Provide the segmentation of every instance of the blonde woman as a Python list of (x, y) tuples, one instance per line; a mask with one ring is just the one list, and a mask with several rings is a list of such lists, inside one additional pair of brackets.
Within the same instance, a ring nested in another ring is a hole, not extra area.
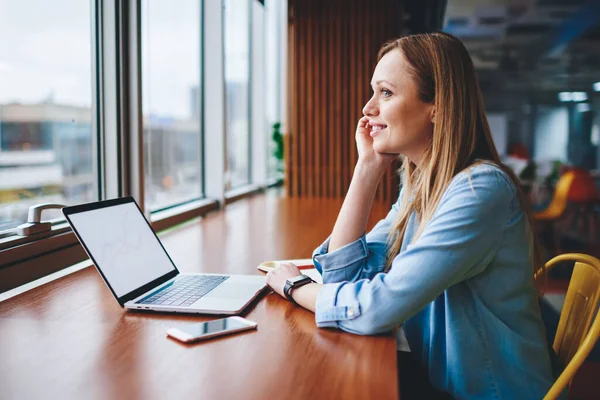
[[(267, 275), (267, 282), (277, 293), (314, 312), (318, 326), (366, 335), (388, 332), (402, 325), (412, 356), (399, 352), (401, 393), (403, 400), (416, 393), (417, 398), (505, 399), (541, 399), (553, 383), (550, 355), (540, 314), (533, 276), (535, 261), (531, 258), (532, 238), (529, 218), (516, 179), (501, 164), (492, 139), (473, 65), (467, 51), (459, 40), (449, 34), (433, 33), (404, 37), (385, 44), (381, 49), (372, 80), (373, 95), (364, 108), (356, 130), (356, 140), (359, 156), (347, 194), (330, 237), (314, 253), (314, 263), (323, 276), (324, 285), (307, 281), (293, 264), (284, 264)], [(365, 236), (366, 226), (376, 188), (390, 162), (400, 154), (403, 158), (403, 186), (398, 201), (386, 216)], [(424, 379), (419, 381), (417, 369), (423, 370)]]

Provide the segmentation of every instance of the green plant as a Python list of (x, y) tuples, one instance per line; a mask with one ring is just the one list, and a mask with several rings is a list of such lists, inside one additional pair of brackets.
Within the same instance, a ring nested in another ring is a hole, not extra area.
[(546, 185), (549, 186), (554, 183), (558, 181), (560, 174), (560, 170), (562, 166), (561, 162), (557, 160), (555, 160), (552, 165), (552, 170), (550, 174), (544, 180)]
[(274, 143), (273, 155), (277, 160), (277, 171), (283, 174), (284, 144), (283, 136), (280, 130), (281, 126), (281, 123), (277, 122), (272, 125), (272, 139)]

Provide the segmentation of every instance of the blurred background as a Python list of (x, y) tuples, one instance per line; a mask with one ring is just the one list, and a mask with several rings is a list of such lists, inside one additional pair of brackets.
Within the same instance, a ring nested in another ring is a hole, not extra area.
[(559, 0), (521, 1), (460, 1), (448, 1), (444, 21), (444, 30), (457, 36), (464, 42), (477, 69), (495, 142), (506, 163), (514, 169), (530, 196), (548, 256), (567, 251), (579, 251), (599, 255), (600, 249), (597, 245), (598, 209), (598, 189), (600, 182), (600, 161), (598, 144), (600, 139), (600, 3), (596, 1), (563, 1)]

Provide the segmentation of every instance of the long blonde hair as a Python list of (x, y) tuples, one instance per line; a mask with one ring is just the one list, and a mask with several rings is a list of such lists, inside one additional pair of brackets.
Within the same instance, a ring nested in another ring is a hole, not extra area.
[[(400, 250), (410, 215), (415, 211), (420, 220), (413, 242), (418, 238), (433, 215), (444, 193), (455, 175), (473, 165), (484, 162), (495, 164), (509, 176), (517, 189), (521, 206), (528, 220), (528, 227), (531, 231), (534, 269), (540, 267), (541, 256), (537, 238), (533, 233), (531, 214), (526, 199), (513, 172), (502, 164), (492, 138), (485, 113), (483, 100), (472, 61), (466, 49), (459, 39), (449, 34), (438, 32), (403, 37), (384, 44), (378, 53), (378, 60), (391, 51), (399, 49), (407, 61), (410, 76), (414, 79), (421, 101), (435, 104), (435, 120), (431, 142), (421, 159), (419, 168), (405, 156), (402, 166), (403, 195), (398, 217), (390, 232), (390, 244), (386, 271), (390, 268), (393, 260)], [(542, 292), (546, 274), (541, 274), (537, 280), (538, 288)]]

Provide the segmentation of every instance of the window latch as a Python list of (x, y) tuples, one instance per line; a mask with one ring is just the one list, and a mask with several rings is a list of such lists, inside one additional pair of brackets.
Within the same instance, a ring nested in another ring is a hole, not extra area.
[(29, 207), (27, 223), (17, 226), (17, 234), (21, 236), (28, 236), (50, 231), (52, 226), (50, 222), (41, 222), (41, 215), (43, 210), (50, 209), (62, 209), (66, 205), (47, 203), (43, 203), (45, 204), (40, 204)]

